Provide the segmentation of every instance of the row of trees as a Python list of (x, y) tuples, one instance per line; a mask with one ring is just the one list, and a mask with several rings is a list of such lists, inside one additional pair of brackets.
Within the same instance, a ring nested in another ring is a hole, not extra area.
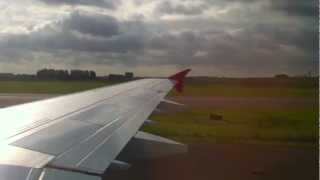
[(43, 70), (39, 70), (36, 75), (38, 79), (51, 80), (94, 80), (96, 79), (96, 75), (95, 71), (83, 70), (71, 70), (70, 72), (67, 70), (46, 69), (45, 69), (41, 69)]

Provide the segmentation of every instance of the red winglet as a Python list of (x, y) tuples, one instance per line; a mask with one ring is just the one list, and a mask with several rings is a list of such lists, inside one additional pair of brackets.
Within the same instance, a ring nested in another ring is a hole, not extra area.
[(184, 70), (180, 72), (169, 77), (170, 80), (174, 81), (175, 85), (175, 87), (174, 85), (175, 89), (179, 92), (182, 92), (183, 90), (185, 76), (191, 71), (191, 69), (188, 69)]

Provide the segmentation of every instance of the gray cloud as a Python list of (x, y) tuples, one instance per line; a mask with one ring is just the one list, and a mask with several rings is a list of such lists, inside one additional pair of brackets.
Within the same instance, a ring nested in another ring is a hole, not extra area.
[(257, 0), (205, 0), (207, 3), (216, 6), (224, 7), (227, 6), (232, 3), (241, 3), (247, 6), (251, 4), (260, 3), (264, 2), (265, 4), (266, 2), (265, 8), (270, 12), (268, 13), (272, 13), (272, 11), (277, 11), (281, 12), (286, 13), (289, 15), (302, 16), (306, 16), (314, 18), (317, 18), (315, 17), (318, 13), (318, 1), (316, 0), (263, 0), (265, 1)]
[(104, 15), (94, 14), (86, 14), (78, 11), (71, 14), (70, 17), (61, 22), (63, 27), (64, 25), (64, 28), (74, 30), (84, 34), (89, 34), (93, 36), (101, 36), (106, 37), (116, 35), (120, 33), (119, 25), (117, 20), (113, 17)]
[(194, 5), (176, 4), (171, 3), (173, 2), (168, 1), (164, 1), (160, 3), (156, 9), (156, 12), (163, 14), (177, 14), (190, 15), (194, 15), (201, 14), (208, 6), (203, 5), (205, 4)]
[[(84, 13), (76, 12), (68, 17), (58, 22), (48, 25), (29, 34), (13, 35), (3, 36), (0, 41), (1, 54), (8, 55), (12, 52), (23, 50), (24, 51), (42, 51), (50, 53), (56, 53), (59, 51), (74, 51), (92, 53), (125, 53), (129, 51), (137, 51), (142, 48), (144, 39), (143, 34), (139, 34), (132, 31), (127, 31), (129, 26), (133, 26), (128, 22), (119, 22), (111, 16), (98, 14), (93, 14), (89, 15)], [(139, 32), (144, 33), (141, 29)]]
[[(162, 14), (169, 14), (198, 15), (179, 19), (146, 21), (142, 18), (131, 18), (131, 20), (121, 20), (113, 16), (93, 12), (75, 11), (67, 17), (37, 29), (28, 34), (0, 34), (0, 62), (6, 62), (31, 61), (35, 61), (39, 64), (45, 64), (49, 62), (68, 65), (84, 65), (92, 66), (119, 65), (127, 67), (152, 66), (166, 66), (175, 67), (198, 66), (206, 68), (213, 67), (225, 73), (232, 72), (239, 75), (263, 75), (277, 72), (299, 73), (308, 71), (315, 68), (318, 51), (317, 39), (318, 34), (317, 25), (314, 21), (315, 16), (308, 16), (271, 3), (265, 9), (265, 4), (256, 0), (230, 1), (218, 3), (217, 10), (224, 10), (232, 3), (238, 3), (234, 9), (230, 8), (217, 17), (208, 17), (202, 14), (203, 8), (192, 13), (188, 6), (182, 7), (173, 6), (163, 10)], [(203, 3), (209, 7), (213, 1)], [(282, 3), (287, 0), (278, 0)]]
[(318, 1), (316, 0), (271, 0), (271, 7), (277, 10), (287, 13), (291, 15), (306, 16), (316, 18), (316, 17), (318, 13)]
[(119, 1), (113, 0), (38, 0), (47, 4), (52, 5), (74, 5), (72, 6), (79, 5), (92, 6), (108, 8), (115, 8), (118, 2)]

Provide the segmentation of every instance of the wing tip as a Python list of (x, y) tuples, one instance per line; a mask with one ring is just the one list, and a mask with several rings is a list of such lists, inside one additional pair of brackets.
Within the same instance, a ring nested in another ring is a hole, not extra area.
[(191, 70), (192, 69), (186, 69), (184, 70), (179, 72), (169, 77), (170, 81), (171, 79), (175, 84), (174, 88), (175, 86), (175, 88), (178, 92), (182, 92), (183, 91), (184, 81), (184, 80), (186, 76)]

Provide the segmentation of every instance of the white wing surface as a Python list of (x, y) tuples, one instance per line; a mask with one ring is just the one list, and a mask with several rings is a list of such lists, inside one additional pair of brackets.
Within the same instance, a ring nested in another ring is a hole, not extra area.
[(82, 180), (98, 180), (103, 173), (110, 165), (114, 164), (122, 166), (126, 164), (116, 160), (116, 158), (132, 137), (139, 138), (136, 134), (145, 121), (173, 87), (181, 91), (183, 84), (183, 78), (191, 70), (185, 70), (167, 79), (144, 79), (107, 87), (35, 102), (0, 109), (0, 116), (2, 121), (0, 135), (0, 178), (8, 180), (49, 180), (54, 179), (69, 180), (73, 179)]

